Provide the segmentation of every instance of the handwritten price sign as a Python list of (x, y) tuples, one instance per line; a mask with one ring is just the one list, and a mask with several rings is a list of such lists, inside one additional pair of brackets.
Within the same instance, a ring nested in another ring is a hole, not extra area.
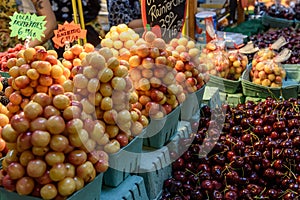
[(56, 48), (65, 46), (65, 42), (67, 42), (71, 43), (79, 39), (84, 39), (86, 36), (87, 31), (81, 29), (80, 24), (76, 24), (73, 22), (70, 23), (66, 22), (62, 25), (58, 24), (58, 30), (54, 30), (54, 33), (55, 35), (52, 39), (55, 44)]
[(37, 39), (41, 41), (41, 38), (44, 37), (44, 32), (46, 28), (45, 26), (46, 22), (45, 20), (44, 22), (45, 16), (38, 16), (35, 14), (25, 13), (27, 14), (21, 13), (19, 13), (15, 12), (13, 16), (10, 16), (11, 21), (9, 22), (10, 26), (11, 34), (10, 32), (10, 37), (14, 37), (18, 36), (19, 39), (25, 40), (28, 36), (32, 38), (33, 39)]
[(167, 42), (174, 38), (178, 37), (181, 32), (185, 20), (187, 1), (183, 0), (141, 0), (142, 12), (142, 16), (144, 27), (149, 27), (154, 28), (157, 32), (157, 27), (160, 27), (161, 31), (161, 37)]

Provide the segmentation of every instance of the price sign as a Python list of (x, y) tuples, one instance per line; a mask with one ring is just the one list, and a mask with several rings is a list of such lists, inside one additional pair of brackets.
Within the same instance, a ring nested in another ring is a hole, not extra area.
[(143, 24), (147, 29), (151, 28), (155, 33), (159, 27), (160, 29), (160, 33), (162, 38), (167, 42), (174, 38), (178, 37), (181, 32), (183, 26), (185, 21), (186, 9), (188, 1), (182, 0), (141, 0), (142, 14)]
[(35, 14), (25, 13), (27, 14), (21, 13), (19, 13), (15, 12), (13, 16), (10, 16), (11, 21), (9, 22), (11, 33), (10, 32), (10, 37), (16, 37), (16, 35), (19, 39), (24, 40), (28, 37), (30, 37), (33, 39), (37, 39), (41, 41), (41, 38), (44, 37), (44, 32), (46, 29), (45, 25), (47, 21), (44, 21), (45, 17), (46, 16), (38, 16)]
[(76, 24), (72, 21), (71, 23), (66, 22), (62, 25), (60, 24), (58, 25), (58, 29), (53, 31), (55, 35), (52, 39), (56, 47), (56, 48), (64, 46), (66, 42), (72, 43), (73, 42), (76, 40), (80, 39), (84, 39), (86, 36), (87, 31), (81, 29), (80, 24)]

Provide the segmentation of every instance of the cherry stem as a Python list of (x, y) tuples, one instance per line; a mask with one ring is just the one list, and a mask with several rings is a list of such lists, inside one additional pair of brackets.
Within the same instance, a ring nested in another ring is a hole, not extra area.
[(282, 165), (286, 168), (287, 168), (294, 178), (294, 179), (298, 179), (297, 178), (290, 168), (284, 164)]

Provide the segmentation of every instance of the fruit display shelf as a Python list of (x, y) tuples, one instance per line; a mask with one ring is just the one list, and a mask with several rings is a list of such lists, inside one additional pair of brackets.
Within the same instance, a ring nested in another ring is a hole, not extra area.
[(155, 149), (150, 147), (144, 147), (142, 152), (141, 163), (137, 172), (137, 175), (143, 177), (145, 183), (146, 189), (149, 199), (154, 200), (152, 199), (157, 199), (161, 196), (163, 185), (163, 181), (171, 176), (171, 161), (168, 148), (165, 146), (159, 149)]
[(146, 146), (150, 147), (159, 148), (163, 147), (166, 143), (170, 141), (171, 138), (175, 133), (177, 129), (178, 124), (180, 115), (181, 106), (178, 106), (170, 113), (161, 119), (151, 119), (149, 124), (144, 135), (143, 145)]
[(130, 174), (131, 173), (137, 170), (139, 165), (140, 165), (141, 155), (143, 143), (143, 135), (145, 134), (146, 130), (145, 128), (142, 133), (138, 136), (133, 139), (128, 145), (122, 148), (119, 152), (109, 155), (109, 167), (108, 169), (104, 174), (103, 180), (105, 186), (116, 187), (122, 183)]
[(262, 98), (266, 98), (270, 96), (278, 98), (283, 97), (284, 99), (293, 98), (291, 97), (297, 98), (298, 94), (299, 86), (299, 80), (290, 79), (289, 74), (287, 70), (287, 76), (286, 80), (283, 80), (283, 84), (282, 87), (275, 88), (262, 86), (262, 85), (255, 84), (250, 81), (250, 71), (252, 66), (250, 65), (249, 65), (242, 75), (242, 84), (243, 94), (246, 96), (257, 97)]
[(262, 24), (266, 26), (269, 26), (273, 28), (280, 28), (289, 27), (293, 26), (295, 22), (294, 20), (290, 20), (274, 17), (271, 16), (267, 14), (266, 14), (262, 16)]
[[(85, 187), (78, 191), (73, 194), (66, 199), (68, 200), (80, 200), (84, 199), (93, 200), (100, 200), (100, 196), (102, 185), (103, 177), (103, 173), (100, 173), (100, 174), (96, 176), (94, 180), (86, 185), (85, 186)], [(3, 200), (41, 200), (41, 198), (36, 198), (38, 197), (19, 195), (19, 194), (15, 192), (11, 192), (6, 190), (2, 187), (0, 187), (0, 199)]]
[(191, 119), (193, 115), (197, 113), (201, 106), (205, 89), (206, 85), (203, 85), (200, 89), (193, 93), (189, 94), (188, 95), (186, 99), (182, 104), (181, 106), (180, 119), (184, 121), (187, 121)]
[[(118, 187), (112, 187), (104, 186), (102, 187), (101, 196), (101, 200), (147, 200), (149, 199), (145, 188), (145, 184), (143, 178), (139, 176), (133, 175), (131, 175), (125, 179)], [(88, 198), (83, 198), (86, 199)]]

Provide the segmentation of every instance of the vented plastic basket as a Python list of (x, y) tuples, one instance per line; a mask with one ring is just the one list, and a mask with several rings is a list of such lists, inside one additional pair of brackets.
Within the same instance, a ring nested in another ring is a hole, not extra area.
[(277, 98), (283, 97), (285, 99), (292, 98), (290, 97), (297, 98), (298, 94), (299, 86), (299, 80), (290, 79), (288, 71), (287, 72), (287, 79), (283, 81), (283, 86), (279, 88), (266, 87), (264, 86), (252, 83), (250, 79), (250, 72), (252, 65), (249, 65), (242, 75), (242, 84), (243, 94), (246, 96), (257, 97), (262, 98), (266, 98), (269, 96)]
[(172, 167), (171, 164), (170, 155), (167, 147), (165, 145), (163, 148), (157, 149), (146, 147), (143, 148), (143, 152), (141, 160), (142, 161), (138, 171), (136, 175), (143, 177), (145, 183), (146, 189), (149, 199), (155, 199), (161, 195), (163, 187), (163, 184), (164, 180), (165, 180), (171, 176)]
[(103, 180), (103, 184), (112, 187), (116, 187), (124, 181), (130, 174), (131, 173), (137, 170), (140, 164), (140, 161), (143, 143), (143, 136), (146, 131), (146, 127), (141, 134), (133, 139), (128, 145), (124, 147), (118, 152), (114, 154), (110, 154), (109, 157), (109, 168), (104, 174)]
[[(100, 173), (100, 174), (96, 176), (94, 180), (86, 185), (85, 187), (78, 191), (74, 193), (74, 194), (67, 198), (67, 200), (81, 200), (85, 199), (92, 200), (100, 200), (101, 189), (102, 187), (103, 173)], [(41, 200), (41, 198), (36, 198), (38, 197), (20, 195), (15, 192), (10, 192), (6, 190), (2, 187), (0, 187), (0, 199), (3, 200)]]
[(160, 148), (166, 144), (171, 138), (174, 135), (177, 130), (178, 123), (180, 115), (181, 106), (178, 106), (170, 113), (161, 119), (151, 119), (149, 124), (144, 135), (143, 145), (156, 148)]
[(201, 108), (202, 100), (203, 102), (203, 97), (206, 85), (203, 85), (200, 89), (193, 93), (187, 95), (187, 96), (186, 100), (182, 103), (181, 108), (180, 119), (183, 120), (187, 121), (191, 119), (194, 114)]
[(269, 26), (273, 28), (280, 28), (289, 27), (293, 26), (295, 22), (293, 21), (295, 20), (290, 20), (274, 17), (271, 16), (267, 14), (266, 14), (262, 16), (262, 24), (266, 26)]
[(241, 90), (241, 81), (239, 80), (236, 81), (223, 78), (214, 75), (210, 75), (210, 79), (207, 84), (207, 86), (216, 87), (218, 87), (221, 92), (230, 93), (228, 94), (233, 94)]
[[(125, 179), (118, 187), (113, 187), (103, 186), (101, 194), (101, 200), (146, 200), (150, 199), (148, 198), (143, 178), (141, 176), (131, 175)], [(90, 200), (87, 198), (85, 198), (81, 200)]]
[(283, 66), (286, 71), (287, 72), (290, 79), (297, 81), (300, 83), (300, 64), (284, 64)]

